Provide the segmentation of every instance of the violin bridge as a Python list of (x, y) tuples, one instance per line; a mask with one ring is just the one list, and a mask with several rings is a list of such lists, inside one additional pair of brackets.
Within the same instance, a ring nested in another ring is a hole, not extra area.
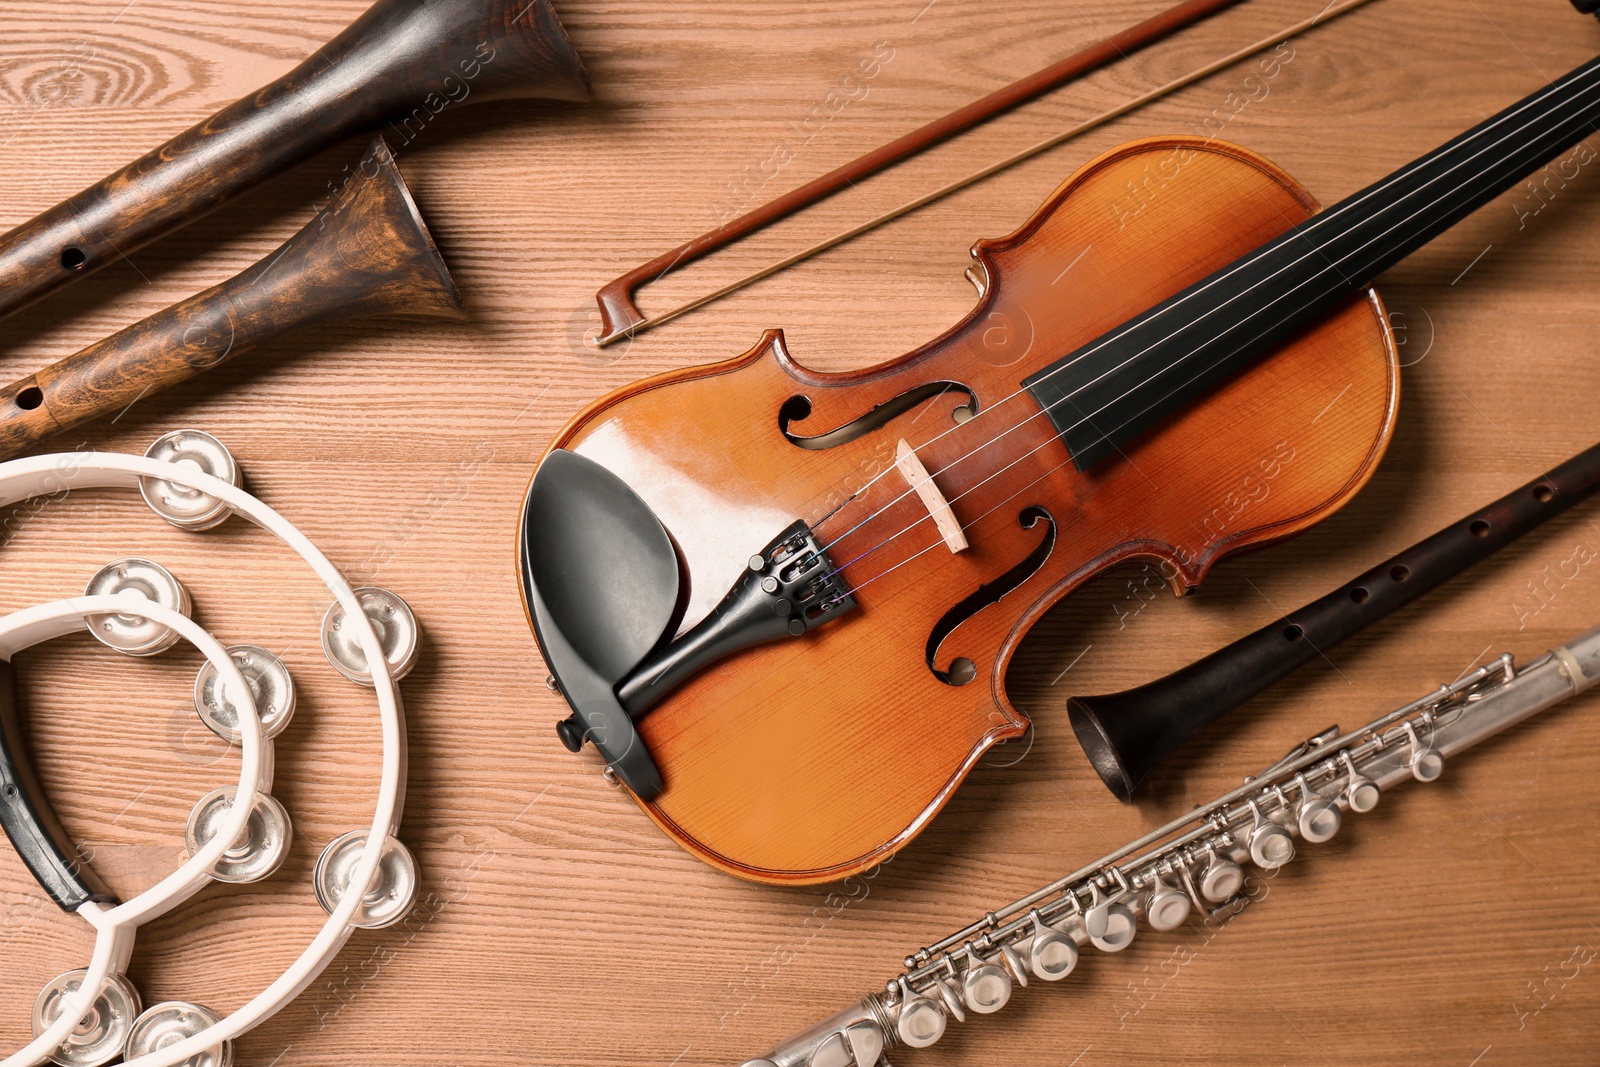
[(953, 554), (964, 550), (969, 546), (964, 533), (948, 503), (912, 447), (903, 439), (899, 439), (897, 447), (896, 467), (927, 509), (946, 545)]

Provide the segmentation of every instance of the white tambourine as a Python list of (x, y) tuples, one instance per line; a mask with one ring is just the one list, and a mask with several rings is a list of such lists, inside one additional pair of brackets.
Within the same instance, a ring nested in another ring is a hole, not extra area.
[[(139, 926), (181, 904), (211, 881), (248, 880), (271, 873), (287, 844), (288, 820), (271, 796), (274, 722), (255, 691), (263, 687), (249, 646), (227, 647), (186, 616), (186, 602), (172, 606), (122, 591), (36, 605), (0, 618), (0, 714), (11, 715), (11, 658), (18, 650), (87, 627), (106, 643), (140, 655), (144, 646), (128, 647), (95, 628), (113, 618), (131, 634), (145, 630), (182, 637), (204, 653), (213, 703), (228, 714), (219, 732), (241, 746), (239, 781), (203, 798), (189, 824), (189, 859), (164, 879), (127, 902), (112, 899), (66, 841), (21, 753), (0, 744), (0, 808), (14, 846), (54, 901), (89, 922), (97, 937), (87, 969), (64, 975), (43, 992), (35, 1012), (49, 1018), (32, 1042), (3, 1060), (0, 1067), (32, 1067), (52, 1059), (75, 1034), (80, 1043), (93, 1038), (102, 1022), (129, 1029), (139, 1001), (124, 977)], [(142, 1014), (126, 1047), (107, 1048), (102, 1063), (123, 1054), (128, 1067), (167, 1067), (192, 1058), (225, 1064), (230, 1041), (282, 1009), (315, 980), (357, 928), (385, 925), (404, 916), (408, 901), (390, 885), (396, 865), (415, 887), (414, 861), (397, 839), (405, 784), (405, 730), (394, 671), (370, 672), (382, 730), (381, 776), (371, 825), (336, 838), (317, 865), (330, 884), (315, 887), (330, 916), (301, 955), (267, 988), (226, 1018), (185, 1003), (158, 1004)], [(204, 530), (234, 511), (266, 530), (298, 553), (326, 585), (342, 613), (341, 638), (371, 663), (388, 663), (392, 655), (363, 603), (335, 566), (298, 530), (268, 505), (208, 470), (236, 477), (231, 461), (220, 471), (206, 454), (197, 461), (185, 450), (216, 444), (208, 435), (184, 430), (165, 437), (144, 457), (111, 453), (67, 453), (0, 462), (0, 508), (33, 497), (61, 498), (71, 490), (108, 487), (140, 490), (156, 512), (183, 529)]]

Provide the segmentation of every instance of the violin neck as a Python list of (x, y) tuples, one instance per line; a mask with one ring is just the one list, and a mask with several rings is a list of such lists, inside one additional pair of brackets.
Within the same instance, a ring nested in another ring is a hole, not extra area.
[(1162, 419), (1230, 379), (1372, 283), (1380, 273), (1600, 127), (1600, 62), (1597, 58), (1398, 171), (1350, 197), (1040, 371), (1022, 383), (1046, 411), (1081, 471), (1110, 455)]

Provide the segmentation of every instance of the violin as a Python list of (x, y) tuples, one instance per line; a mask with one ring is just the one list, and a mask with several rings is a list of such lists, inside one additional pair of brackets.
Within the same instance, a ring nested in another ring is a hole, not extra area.
[(977, 305), (946, 333), (894, 360), (859, 372), (818, 374), (793, 357), (776, 329), (737, 359), (650, 377), (590, 404), (557, 435), (533, 476), (520, 522), (524, 601), (554, 683), (574, 710), (558, 731), (574, 752), (591, 742), (647, 815), (690, 853), (723, 871), (764, 883), (809, 884), (839, 879), (883, 861), (926, 827), (985, 751), (1029, 728), (1006, 694), (1006, 668), (1027, 631), (1050, 607), (1097, 574), (1131, 559), (1153, 560), (1177, 593), (1189, 592), (1222, 557), (1298, 534), (1345, 504), (1373, 474), (1394, 428), (1400, 384), (1394, 339), (1372, 282), (1382, 271), (1576, 143), (1600, 122), (1600, 59), (1585, 65), (1326, 211), (1286, 172), (1242, 146), (1186, 136), (1143, 139), (1107, 152), (1078, 169), (1012, 235), (973, 246)]

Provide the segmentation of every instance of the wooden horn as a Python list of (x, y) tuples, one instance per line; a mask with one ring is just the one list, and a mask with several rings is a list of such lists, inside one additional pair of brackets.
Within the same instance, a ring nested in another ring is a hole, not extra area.
[(187, 299), (0, 390), (0, 459), (10, 458), (55, 433), (101, 415), (121, 411), (140, 398), (194, 376), (295, 328), (327, 320), (396, 314), (463, 319), (462, 300), (382, 137), (375, 137), (344, 189), (312, 222), (265, 259), (231, 279)]
[(589, 100), (591, 89), (583, 67), (548, 0), (382, 0), (291, 72), (213, 115), (105, 179), (0, 237), (0, 317), (195, 219), (253, 187), (351, 135), (388, 127), (396, 144), (402, 147), (437, 118), (469, 102), (512, 99)]

